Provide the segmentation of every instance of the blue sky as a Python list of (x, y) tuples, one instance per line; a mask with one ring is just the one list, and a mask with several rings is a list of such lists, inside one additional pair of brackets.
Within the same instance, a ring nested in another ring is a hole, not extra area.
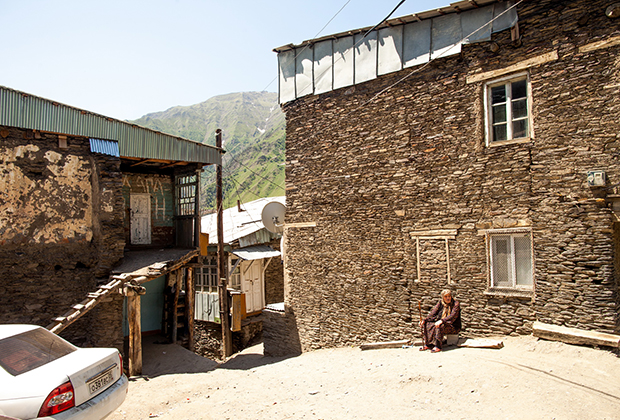
[[(244, 91), (277, 91), (277, 59), (273, 48), (314, 38), (330, 19), (346, 4), (335, 19), (318, 36), (375, 25), (391, 12), (400, 1), (344, 0), (272, 0), (268, 1), (230, 0), (0, 0), (0, 85), (8, 87), (119, 119), (135, 119), (147, 113), (161, 111), (177, 105), (192, 105), (222, 94)], [(448, 5), (450, 0), (406, 0), (392, 17), (407, 15)]]

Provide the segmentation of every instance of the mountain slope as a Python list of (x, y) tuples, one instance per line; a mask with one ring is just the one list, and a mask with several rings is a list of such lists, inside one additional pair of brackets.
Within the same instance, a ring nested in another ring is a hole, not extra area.
[[(284, 182), (285, 120), (277, 101), (277, 94), (269, 92), (244, 92), (217, 96), (201, 103), (189, 106), (176, 106), (165, 111), (147, 114), (133, 123), (215, 146), (215, 129), (222, 129), (223, 147), (226, 151), (223, 166), (224, 208), (233, 207), (238, 199), (246, 203), (257, 198), (284, 195)], [(215, 208), (215, 167), (206, 167), (201, 198), (202, 213), (208, 213)]]

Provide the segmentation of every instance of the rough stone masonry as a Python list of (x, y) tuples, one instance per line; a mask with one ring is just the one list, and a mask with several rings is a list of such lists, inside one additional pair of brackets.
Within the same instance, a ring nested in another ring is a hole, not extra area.
[[(282, 105), (286, 115), (286, 169), (287, 225), (315, 221), (316, 227), (286, 228), (285, 314), (267, 314), (270, 319), (286, 332), (266, 336), (265, 351), (274, 355), (319, 348), (416, 337), (419, 301), (425, 314), (438, 299), (441, 289), (451, 287), (462, 304), (465, 333), (469, 335), (529, 334), (533, 320), (618, 334), (618, 220), (612, 209), (620, 178), (619, 156), (620, 21), (604, 14), (611, 1), (528, 1), (518, 4), (519, 28), (518, 38), (508, 30), (493, 35), (492, 42), (464, 45), (460, 55), (438, 59), (423, 68), (407, 69), (361, 84), (318, 95), (307, 96)], [(531, 134), (527, 140), (487, 146), (486, 137), (485, 85), (496, 79), (506, 78), (523, 73), (529, 82), (531, 105)], [(533, 285), (524, 289), (492, 288), (489, 239), (494, 232), (514, 232), (531, 234)], [(607, 181), (603, 187), (590, 187), (585, 176), (591, 170), (605, 171)]]

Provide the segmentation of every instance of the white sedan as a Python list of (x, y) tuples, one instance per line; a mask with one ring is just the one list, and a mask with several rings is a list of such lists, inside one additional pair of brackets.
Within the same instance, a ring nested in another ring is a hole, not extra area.
[(79, 348), (43, 328), (37, 326), (11, 324), (13, 325), (0, 325), (0, 418), (15, 418), (23, 420), (37, 418), (64, 420), (99, 420), (106, 417), (122, 404), (127, 394), (128, 381), (122, 370), (122, 358), (117, 349), (97, 348)]

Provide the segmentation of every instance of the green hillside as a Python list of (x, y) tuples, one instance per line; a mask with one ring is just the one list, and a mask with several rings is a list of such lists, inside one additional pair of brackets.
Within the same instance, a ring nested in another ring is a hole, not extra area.
[[(223, 171), (224, 203), (225, 208), (234, 206), (238, 200), (249, 202), (258, 198), (284, 195), (285, 127), (284, 116), (277, 102), (277, 94), (269, 92), (243, 92), (218, 96), (201, 103), (189, 106), (176, 106), (165, 111), (148, 114), (131, 122), (150, 128), (215, 146), (215, 130), (221, 128), (223, 136), (223, 148), (227, 151), (224, 156)], [(215, 207), (215, 169), (212, 165), (205, 170), (201, 203), (203, 213), (212, 212)]]

